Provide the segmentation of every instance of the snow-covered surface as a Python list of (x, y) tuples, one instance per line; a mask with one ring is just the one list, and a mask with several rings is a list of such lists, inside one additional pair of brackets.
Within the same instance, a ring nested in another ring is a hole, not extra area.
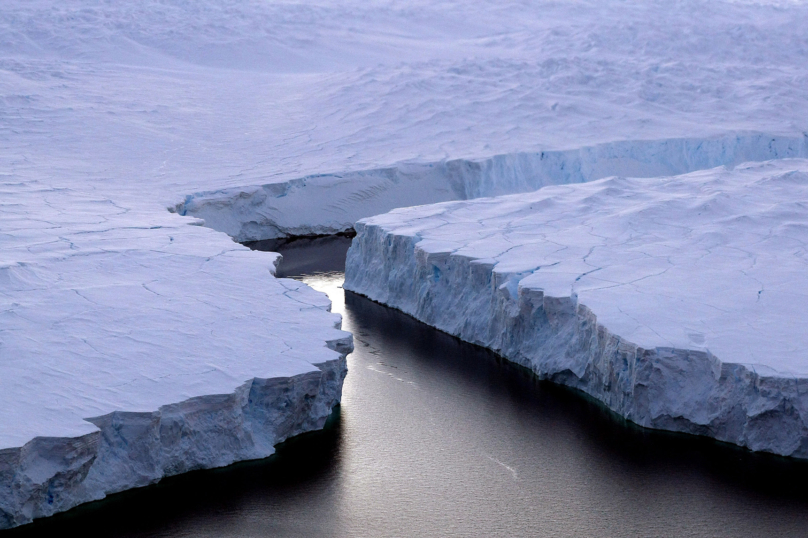
[[(349, 336), (333, 327), (340, 324), (338, 314), (330, 314), (328, 298), (294, 281), (273, 278), (273, 256), (251, 251), (212, 231), (189, 226), (189, 221), (164, 212), (152, 216), (129, 212), (109, 200), (90, 195), (29, 192), (3, 185), (1, 224), (4, 237), (0, 273), (2, 288), (2, 354), (0, 382), (0, 449), (18, 447), (38, 435), (52, 437), (79, 435), (98, 430), (84, 419), (117, 410), (152, 411), (161, 405), (208, 394), (227, 394), (251, 378), (287, 377), (316, 370), (314, 364), (332, 361), (339, 355), (325, 344)], [(43, 195), (49, 204), (38, 216), (48, 219), (34, 221), (25, 214), (42, 202)]]
[(547, 187), (533, 193), (402, 209), (360, 221), (347, 261), (345, 288), (400, 309), (432, 325), (468, 340), (491, 348), (549, 378), (585, 390), (631, 420), (646, 426), (705, 434), (759, 450), (808, 458), (808, 334), (804, 329), (808, 305), (808, 160), (782, 160), (670, 177), (644, 179), (609, 178), (585, 184)]
[(130, 209), (125, 198), (113, 200), (94, 194), (5, 181), (0, 184), (0, 239), (0, 504), (0, 528), (23, 523), (123, 489), (150, 484), (166, 475), (272, 455), (275, 445), (290, 436), (320, 427), (340, 398), (351, 335), (339, 330), (340, 316), (329, 312), (329, 299), (298, 282), (274, 278), (274, 256), (250, 251), (221, 234), (169, 213)]
[[(97, 435), (84, 419), (118, 409), (158, 412), (161, 405), (212, 392), (229, 394), (253, 377), (312, 372), (312, 363), (336, 355), (324, 349), (335, 321), (309, 291), (288, 291), (268, 274), (269, 258), (251, 254), (181, 215), (201, 215), (211, 227), (243, 240), (342, 230), (358, 218), (397, 206), (527, 190), (546, 184), (585, 181), (612, 174), (654, 177), (750, 160), (806, 156), (808, 5), (799, 2), (665, 1), (362, 1), (162, 0), (123, 2), (96, 0), (6, 0), (0, 3), (0, 316), (0, 363), (4, 414), (0, 446), (17, 447), (32, 435)], [(99, 494), (54, 500), (49, 484), (65, 482), (41, 449), (3, 453), (0, 488), (11, 525)], [(156, 464), (142, 480), (156, 480), (164, 469)], [(225, 462), (201, 458), (200, 466)]]
[[(154, 0), (132, 3), (79, 0), (7, 0), (0, 5), (0, 106), (4, 169), (46, 175), (50, 184), (137, 191), (156, 206), (173, 207), (192, 195), (227, 189), (222, 204), (238, 225), (258, 221), (260, 231), (240, 237), (256, 239), (277, 234), (270, 221), (290, 206), (298, 219), (283, 214), (294, 230), (352, 221), (359, 205), (370, 204), (369, 211), (436, 197), (419, 194), (424, 182), (385, 198), (391, 184), (381, 178), (349, 189), (310, 195), (319, 203), (280, 205), (256, 198), (248, 209), (233, 203), (266, 186), (311, 176), (399, 168), (399, 163), (436, 163), (589, 148), (621, 142), (625, 157), (637, 141), (702, 140), (755, 133), (801, 139), (806, 131), (808, 72), (808, 5), (802, 2), (664, 1), (475, 1), (299, 2)], [(606, 174), (637, 175), (671, 174), (777, 155), (727, 155), (728, 162), (674, 156), (688, 166), (668, 165), (672, 152), (657, 153), (640, 144), (640, 164), (606, 170)]]

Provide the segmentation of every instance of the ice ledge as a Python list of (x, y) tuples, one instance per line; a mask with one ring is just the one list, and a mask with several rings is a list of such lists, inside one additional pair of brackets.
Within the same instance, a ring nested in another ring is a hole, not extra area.
[(709, 436), (755, 450), (808, 459), (808, 362), (805, 355), (804, 257), (808, 222), (798, 208), (808, 189), (808, 164), (804, 160), (756, 164), (737, 171), (714, 170), (679, 177), (637, 181), (614, 178), (579, 186), (551, 187), (531, 194), (402, 209), (356, 223), (357, 235), (348, 254), (345, 288), (400, 310), (436, 328), (492, 350), (549, 380), (585, 391), (622, 416), (644, 427)]
[(532, 191), (545, 186), (587, 182), (614, 175), (650, 177), (678, 174), (721, 166), (734, 166), (744, 162), (808, 156), (808, 138), (805, 134), (789, 135), (748, 132), (733, 132), (725, 135), (707, 138), (683, 138), (619, 141), (574, 149), (506, 154), (478, 160), (460, 159), (429, 163), (403, 163), (390, 167), (337, 174), (322, 174), (276, 183), (192, 194), (169, 210), (177, 213), (202, 218), (206, 226), (225, 233), (241, 242), (296, 236), (335, 234), (351, 230), (357, 220), (386, 212), (395, 208)]
[(284, 378), (254, 379), (237, 388), (233, 393), (197, 397), (175, 404), (162, 406), (155, 412), (116, 412), (88, 419), (98, 430), (79, 437), (37, 437), (20, 448), (0, 449), (0, 529), (13, 527), (66, 510), (85, 502), (101, 499), (109, 494), (154, 483), (165, 477), (194, 470), (225, 466), (237, 461), (268, 457), (274, 453), (274, 446), (292, 436), (322, 428), (333, 407), (339, 403), (343, 381), (347, 371), (345, 355), (352, 348), (350, 336), (342, 341), (330, 342), (331, 347), (340, 351), (340, 358), (317, 365), (320, 370)]

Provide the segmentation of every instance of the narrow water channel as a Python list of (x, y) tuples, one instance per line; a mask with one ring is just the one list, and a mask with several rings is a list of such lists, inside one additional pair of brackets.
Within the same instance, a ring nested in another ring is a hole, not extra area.
[(121, 494), (12, 532), (8, 536), (56, 535), (64, 533), (134, 537), (262, 537), (323, 536), (346, 537), (425, 536), (611, 536), (615, 537), (808, 536), (808, 464), (776, 457), (754, 454), (709, 440), (642, 430), (620, 420), (577, 393), (539, 381), (525, 370), (428, 327), (404, 315), (341, 289), (345, 254), (351, 239), (341, 237), (252, 245), (258, 248), (279, 249), (284, 255), (280, 276), (300, 279), (331, 296), (333, 310), (343, 315), (343, 327), (354, 334), (356, 349), (348, 358), (349, 374), (344, 385), (343, 402), (323, 430), (284, 443), (273, 458), (168, 479), (155, 486)]

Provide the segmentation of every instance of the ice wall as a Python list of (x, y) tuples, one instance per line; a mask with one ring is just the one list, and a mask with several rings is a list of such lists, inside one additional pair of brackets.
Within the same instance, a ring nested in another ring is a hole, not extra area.
[(623, 417), (645, 427), (703, 435), (762, 451), (808, 459), (808, 339), (801, 323), (808, 315), (805, 251), (808, 226), (803, 200), (808, 193), (808, 161), (796, 160), (749, 165), (733, 170), (719, 169), (670, 178), (642, 179), (610, 178), (582, 185), (546, 188), (534, 193), (403, 209), (357, 222), (357, 235), (348, 254), (345, 288), (401, 310), (426, 323), (475, 344), (485, 346), (545, 378), (587, 392)]
[(21, 447), (0, 449), (0, 529), (13, 527), (66, 510), (85, 502), (101, 499), (110, 494), (155, 483), (164, 477), (195, 470), (225, 466), (238, 461), (268, 457), (275, 452), (274, 446), (295, 435), (322, 428), (333, 407), (340, 402), (342, 383), (347, 371), (345, 355), (351, 349), (350, 338), (329, 343), (340, 354), (339, 358), (318, 365), (319, 371), (288, 377), (250, 380), (231, 393), (202, 396), (164, 406), (152, 412), (120, 411), (88, 419), (98, 430), (78, 437), (36, 437)]
[(240, 242), (289, 236), (334, 234), (352, 229), (357, 220), (401, 207), (532, 191), (544, 186), (586, 182), (613, 175), (649, 177), (677, 174), (724, 165), (733, 166), (743, 162), (808, 156), (808, 134), (800, 137), (771, 135), (759, 133), (739, 133), (707, 139), (689, 138), (643, 141), (623, 141), (569, 150), (499, 155), (479, 160), (458, 159), (425, 164), (405, 163), (392, 167), (366, 171), (311, 176), (278, 183), (193, 194), (170, 210), (204, 219), (206, 226), (226, 233)]

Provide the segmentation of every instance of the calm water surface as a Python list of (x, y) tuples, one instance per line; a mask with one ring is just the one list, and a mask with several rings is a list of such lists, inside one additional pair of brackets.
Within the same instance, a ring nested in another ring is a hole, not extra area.
[(808, 465), (771, 456), (756, 455), (704, 439), (641, 430), (619, 420), (580, 394), (537, 381), (529, 372), (341, 288), (344, 254), (351, 239), (334, 238), (252, 246), (280, 249), (284, 255), (282, 274), (302, 280), (330, 295), (334, 310), (343, 314), (343, 327), (354, 334), (356, 351), (348, 357), (349, 370), (341, 404), (324, 431), (305, 435), (283, 444), (273, 458), (168, 479), (155, 486), (121, 494), (6, 534), (10, 536), (56, 535), (64, 533), (134, 537), (409, 536), (698, 536), (808, 536)]

